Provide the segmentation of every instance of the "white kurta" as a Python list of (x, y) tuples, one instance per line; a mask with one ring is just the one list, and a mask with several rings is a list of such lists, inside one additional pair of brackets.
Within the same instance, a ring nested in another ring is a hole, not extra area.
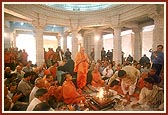
[(36, 86), (35, 85), (31, 92), (29, 96), (29, 103), (36, 97), (34, 96), (36, 92), (39, 88)]
[(41, 102), (38, 98), (34, 98), (30, 103), (28, 106), (26, 111), (33, 111), (33, 110), (37, 104), (41, 103)]
[(126, 66), (121, 69), (124, 70), (125, 70), (127, 75), (126, 78), (123, 78), (121, 83), (121, 87), (124, 94), (129, 93), (129, 95), (132, 95), (133, 94), (136, 87), (136, 85), (137, 81), (140, 76), (140, 71), (134, 67), (132, 66)]
[(154, 89), (150, 90), (147, 88), (146, 87), (142, 88), (141, 92), (140, 93), (138, 103), (141, 104), (148, 104), (148, 102), (152, 101), (158, 93), (158, 92), (160, 88), (158, 86), (154, 85), (153, 84), (153, 88)]

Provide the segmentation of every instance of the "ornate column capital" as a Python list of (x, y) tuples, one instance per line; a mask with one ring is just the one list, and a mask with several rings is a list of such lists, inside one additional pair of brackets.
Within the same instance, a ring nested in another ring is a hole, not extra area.
[(99, 28), (94, 28), (96, 29), (93, 29), (94, 34), (98, 34), (101, 35), (103, 31), (103, 30)]
[(139, 27), (137, 23), (129, 22), (127, 23), (122, 24), (123, 27), (132, 28), (139, 28)]
[(15, 30), (11, 33), (14, 35), (12, 36), (16, 38), (17, 37), (19, 33)]
[(160, 4), (156, 4), (158, 5), (155, 5), (154, 10), (153, 8), (149, 14), (148, 12), (148, 16), (154, 20), (154, 25), (156, 25), (158, 27), (163, 28), (164, 24), (164, 5)]
[(79, 19), (69, 19), (69, 24), (71, 32), (72, 31), (78, 31), (82, 28), (80, 28)]
[(137, 27), (133, 27), (132, 30), (134, 33), (141, 32), (142, 30), (142, 28), (138, 26)]
[(46, 16), (42, 14), (38, 14), (38, 18), (37, 19), (32, 21), (33, 26), (36, 28), (44, 28), (46, 26), (47, 20), (47, 16)]
[(56, 38), (58, 42), (58, 46), (61, 46), (61, 40), (62, 36), (59, 32), (57, 35), (56, 33)]
[(151, 10), (150, 8), (150, 12), (148, 14), (149, 17), (153, 19), (159, 16), (160, 18), (160, 16), (163, 17), (164, 17), (164, 5), (160, 4), (156, 4)]
[(116, 38), (120, 37), (121, 31), (121, 27), (119, 26), (117, 26), (113, 28), (114, 30), (114, 38)]
[(116, 27), (117, 27), (121, 25), (120, 22), (121, 24), (120, 18), (120, 14), (117, 15), (112, 17), (111, 18), (111, 24), (113, 28)]
[(157, 27), (162, 28), (164, 27), (164, 20), (163, 16), (159, 15), (160, 16), (156, 16), (152, 19), (154, 19), (154, 23)]
[(62, 35), (60, 33), (56, 33), (56, 38), (60, 38)]
[(64, 34), (62, 35), (67, 37), (69, 34), (70, 33), (66, 31), (67, 32), (62, 33)]

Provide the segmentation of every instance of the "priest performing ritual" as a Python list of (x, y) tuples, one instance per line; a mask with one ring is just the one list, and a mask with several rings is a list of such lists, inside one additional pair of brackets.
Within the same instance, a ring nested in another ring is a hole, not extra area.
[(86, 83), (86, 81), (88, 69), (89, 64), (87, 63), (89, 63), (89, 59), (86, 53), (85, 54), (85, 50), (84, 47), (81, 47), (80, 50), (76, 55), (75, 59), (75, 63), (74, 72), (77, 72), (77, 87), (82, 89), (83, 88), (85, 87)]

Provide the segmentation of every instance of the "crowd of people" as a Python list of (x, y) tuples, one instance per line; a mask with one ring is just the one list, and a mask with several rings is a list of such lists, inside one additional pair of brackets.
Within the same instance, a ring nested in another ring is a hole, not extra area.
[[(44, 49), (45, 62), (39, 66), (31, 64), (33, 63), (27, 60), (28, 54), (24, 51), (18, 51), (18, 49), (10, 48), (9, 50), (5, 49), (4, 62), (5, 60), (4, 79), (4, 111), (53, 111), (58, 110), (59, 103), (63, 103), (69, 105), (78, 104), (82, 102), (85, 102), (86, 98), (84, 91), (87, 90), (87, 85), (91, 85), (93, 87), (105, 87), (105, 91), (110, 89), (116, 91), (126, 99), (124, 104), (126, 105), (131, 103), (131, 99), (134, 98), (137, 100), (136, 103), (132, 104), (132, 108), (142, 105), (146, 104), (153, 107), (157, 108), (157, 110), (164, 110), (163, 104), (164, 102), (164, 68), (164, 57), (163, 48), (162, 44), (157, 46), (157, 51), (151, 52), (151, 57), (149, 58), (145, 55), (138, 60), (133, 60), (133, 56), (132, 58), (131, 55), (125, 60), (121, 63), (116, 64), (112, 59), (112, 53), (108, 50), (109, 54), (107, 55), (103, 47), (101, 53), (101, 59), (94, 61), (94, 47), (89, 56), (85, 53), (85, 48), (80, 46), (80, 50), (75, 56), (74, 61), (71, 57), (71, 53), (68, 48), (65, 54), (59, 45), (55, 52), (50, 47), (47, 53)], [(74, 110), (71, 105), (68, 110)]]

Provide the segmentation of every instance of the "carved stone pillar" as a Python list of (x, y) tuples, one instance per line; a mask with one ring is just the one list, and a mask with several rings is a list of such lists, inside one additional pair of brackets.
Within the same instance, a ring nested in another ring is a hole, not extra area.
[(78, 50), (78, 48), (80, 44), (78, 44), (78, 40), (77, 35), (78, 34), (77, 31), (73, 30), (72, 33), (72, 59), (74, 59), (76, 54), (77, 54)]
[[(98, 61), (96, 60), (101, 59), (101, 50), (103, 42), (101, 41), (103, 41), (102, 36), (101, 30), (100, 32), (98, 29), (95, 29), (94, 32), (94, 45), (95, 59), (93, 60)], [(92, 51), (91, 48), (90, 51)]]
[(44, 56), (43, 43), (43, 28), (36, 28), (35, 31), (36, 45), (36, 63), (39, 67), (44, 61)]
[(132, 55), (134, 58), (135, 53), (134, 55), (135, 51), (135, 34), (131, 33), (131, 45)]
[(67, 38), (68, 34), (66, 33), (64, 33), (63, 36), (63, 48), (65, 52), (67, 48)]
[(134, 36), (134, 41), (133, 54), (134, 60), (138, 61), (141, 57), (142, 55), (142, 45), (141, 32), (140, 28), (137, 27), (132, 29), (134, 33), (135, 37)]
[(150, 11), (149, 16), (151, 18), (155, 21), (154, 22), (155, 27), (154, 25), (153, 36), (153, 40), (152, 49), (155, 50), (156, 50), (157, 45), (162, 44), (160, 45), (164, 45), (164, 26), (165, 28), (164, 19), (164, 7), (165, 5), (164, 5), (159, 4), (155, 5), (155, 7)]
[(155, 51), (157, 46), (157, 45), (162, 44), (160, 45), (164, 45), (164, 20), (163, 16), (159, 15), (161, 16), (157, 16), (153, 17), (154, 21), (154, 25), (155, 25), (153, 32), (153, 43), (152, 47)]
[(15, 31), (14, 30), (11, 34), (11, 40), (10, 38), (11, 43), (10, 41), (11, 47), (16, 47), (16, 38), (18, 35), (19, 34)]
[(6, 48), (10, 48), (11, 46), (11, 38), (13, 37), (12, 34), (11, 30), (10, 27), (11, 29), (9, 22), (8, 21), (4, 21), (4, 30), (2, 34), (4, 38), (3, 37), (4, 41), (4, 45), (3, 43), (5, 49)]
[(122, 47), (121, 43), (122, 45), (121, 34), (121, 28), (119, 27), (115, 27), (114, 30), (114, 43), (113, 56), (113, 60), (117, 63), (115, 64), (119, 64), (120, 63), (121, 65), (122, 61)]
[(69, 20), (70, 26), (69, 24), (72, 34), (72, 59), (74, 59), (76, 54), (77, 54), (79, 47), (80, 49), (81, 44), (79, 44), (78, 38), (79, 24), (79, 19), (75, 18), (72, 16), (72, 18), (71, 16)]
[(61, 38), (62, 36), (58, 34), (56, 36), (58, 43), (57, 41), (59, 47), (60, 45), (61, 47)]
[(43, 43), (43, 33), (46, 22), (46, 16), (42, 15), (39, 15), (39, 16), (38, 20), (33, 21), (33, 26), (35, 27), (34, 34), (34, 35), (36, 39), (36, 62), (37, 66), (39, 66), (43, 64), (44, 60), (44, 56)]
[(95, 45), (94, 40), (94, 32), (92, 30), (86, 31), (82, 34), (83, 36), (82, 37), (83, 41), (83, 45), (81, 45), (85, 47), (85, 51), (87, 55), (88, 53), (88, 57), (89, 56), (92, 48), (94, 48), (94, 43)]

